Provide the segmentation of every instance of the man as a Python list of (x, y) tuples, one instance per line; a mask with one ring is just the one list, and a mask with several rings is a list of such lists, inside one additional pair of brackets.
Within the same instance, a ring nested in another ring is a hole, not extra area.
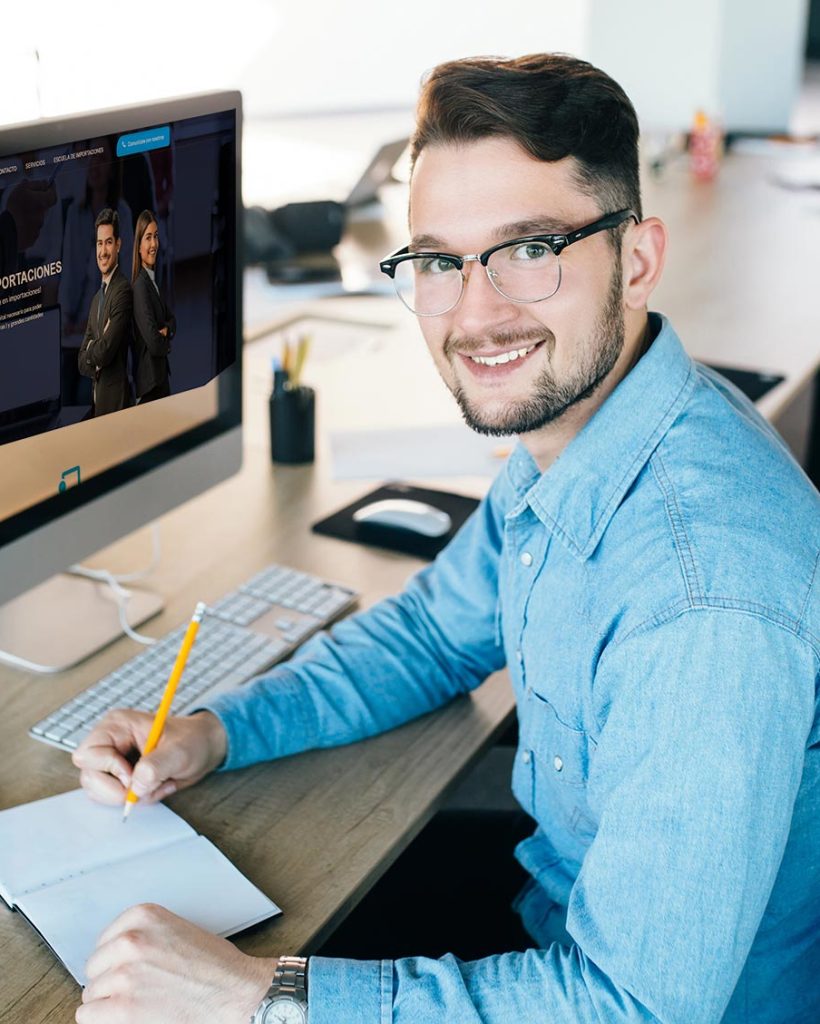
[[(309, 1023), (472, 1022), (771, 1024), (820, 1019), (820, 890), (817, 844), (820, 821), (820, 733), (814, 708), (820, 626), (815, 578), (819, 545), (818, 496), (767, 424), (721, 378), (691, 363), (667, 320), (646, 310), (667, 246), (664, 225), (640, 214), (636, 115), (624, 93), (605, 74), (568, 56), (542, 55), (512, 61), (476, 60), (443, 64), (424, 83), (414, 144), (410, 204), (411, 245), (382, 262), (418, 319), (432, 357), (473, 428), (486, 433), (519, 433), (521, 441), (480, 507), (446, 550), (397, 597), (343, 623), (261, 681), (171, 725), (160, 747), (133, 771), (137, 791), (158, 800), (214, 770), (356, 739), (397, 725), (477, 686), (491, 672), (507, 663), (518, 704), (520, 740), (513, 773), (513, 793), (539, 826), (515, 853), (532, 878), (516, 901), (533, 949), (473, 961), (415, 958), (380, 962), (312, 957), (307, 964)], [(293, 965), (254, 960), (159, 909), (139, 907), (112, 923), (92, 958), (78, 1021), (244, 1020), (281, 993)], [(132, 771), (127, 756), (144, 743), (151, 719), (124, 711), (111, 716), (75, 754), (83, 785), (100, 800), (121, 801)]]
[(97, 265), (102, 275), (101, 287), (92, 300), (85, 333), (78, 355), (78, 366), (81, 374), (92, 379), (94, 416), (104, 415), (133, 405), (133, 398), (127, 372), (127, 361), (132, 329), (132, 292), (127, 280), (118, 267), (121, 244), (119, 218), (116, 211), (106, 208), (101, 211), (95, 221)]

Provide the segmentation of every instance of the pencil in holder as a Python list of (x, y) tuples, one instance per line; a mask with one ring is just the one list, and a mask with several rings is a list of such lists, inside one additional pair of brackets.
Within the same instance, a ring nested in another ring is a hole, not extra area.
[(308, 463), (314, 460), (315, 417), (315, 390), (305, 386), (292, 387), (289, 383), (285, 383), (280, 387), (275, 387), (269, 401), (272, 462), (290, 464)]

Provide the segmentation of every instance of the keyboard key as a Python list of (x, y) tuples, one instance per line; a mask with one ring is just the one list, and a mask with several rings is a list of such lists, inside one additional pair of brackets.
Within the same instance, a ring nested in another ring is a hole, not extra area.
[[(353, 591), (305, 573), (277, 565), (268, 567), (234, 591), (213, 602), (205, 616), (171, 710), (178, 714), (213, 696), (236, 688), (276, 663), (308, 635), (326, 624), (357, 597)], [(159, 703), (185, 631), (184, 625), (173, 631), (30, 728), (29, 733), (34, 738), (71, 751), (77, 747), (109, 709), (132, 706), (152, 713)], [(275, 606), (285, 607), (304, 612), (305, 618), (281, 616), (277, 623), (283, 634), (279, 638), (256, 632), (247, 626)]]

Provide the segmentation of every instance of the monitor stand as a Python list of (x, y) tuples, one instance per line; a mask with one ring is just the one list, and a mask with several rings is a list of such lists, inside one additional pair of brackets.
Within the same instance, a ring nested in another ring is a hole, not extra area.
[[(0, 607), (0, 661), (35, 672), (52, 673), (63, 671), (77, 664), (123, 635), (115, 596), (108, 584), (68, 574), (58, 574)], [(131, 596), (126, 605), (126, 618), (132, 629), (163, 610), (163, 600), (158, 595), (128, 586)]]

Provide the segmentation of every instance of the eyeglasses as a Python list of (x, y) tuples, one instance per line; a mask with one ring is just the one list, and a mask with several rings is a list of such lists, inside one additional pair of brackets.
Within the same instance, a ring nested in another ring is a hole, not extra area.
[(460, 256), (437, 252), (415, 252), (404, 246), (379, 262), (380, 270), (392, 279), (398, 296), (409, 310), (419, 316), (436, 316), (449, 312), (457, 305), (463, 292), (465, 280), (463, 269), (466, 262), (478, 262), (483, 266), (492, 285), (501, 295), (512, 302), (525, 304), (544, 300), (556, 294), (561, 282), (560, 255), (567, 246), (601, 231), (614, 228), (630, 218), (639, 223), (638, 215), (629, 208), (607, 215), (568, 234), (543, 234), (531, 235), (497, 244), (480, 253)]

